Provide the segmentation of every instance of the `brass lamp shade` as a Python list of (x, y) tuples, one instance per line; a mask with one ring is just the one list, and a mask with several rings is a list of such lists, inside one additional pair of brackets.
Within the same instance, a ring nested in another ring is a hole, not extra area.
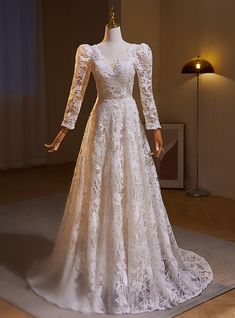
[(200, 58), (200, 56), (197, 56), (186, 63), (183, 67), (181, 73), (192, 73), (196, 74), (207, 73), (214, 73), (214, 69), (210, 62), (208, 60)]

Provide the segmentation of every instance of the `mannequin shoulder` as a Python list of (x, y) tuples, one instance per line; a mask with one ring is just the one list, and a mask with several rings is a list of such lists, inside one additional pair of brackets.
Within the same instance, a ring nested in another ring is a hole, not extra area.
[(137, 44), (136, 46), (136, 50), (137, 54), (144, 55), (152, 54), (152, 51), (150, 46), (146, 43), (142, 43), (144, 42)]
[(153, 55), (152, 56), (152, 51), (149, 45), (145, 43), (139, 43), (141, 44), (137, 44), (136, 49), (136, 54), (137, 60), (140, 64), (144, 64), (148, 65), (152, 63)]
[(90, 44), (81, 44), (77, 47), (76, 54), (77, 55), (82, 55), (80, 56), (90, 57), (92, 52), (92, 49)]

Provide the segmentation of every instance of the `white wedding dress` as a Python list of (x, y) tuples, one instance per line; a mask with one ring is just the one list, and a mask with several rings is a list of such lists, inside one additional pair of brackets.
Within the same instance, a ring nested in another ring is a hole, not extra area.
[(27, 274), (27, 279), (33, 290), (40, 296), (59, 307), (76, 310), (80, 312), (113, 313), (135, 313), (166, 309), (199, 295), (213, 279), (213, 271), (205, 258), (191, 251), (179, 248), (173, 233), (162, 198), (157, 174), (153, 159), (149, 154), (150, 148), (132, 92), (135, 74), (137, 73), (146, 129), (154, 129), (160, 127), (158, 114), (152, 92), (152, 51), (146, 43), (130, 45), (128, 51), (121, 58), (111, 65), (102, 53), (98, 45), (80, 44), (76, 53), (74, 75), (62, 125), (69, 128), (74, 129), (91, 71), (94, 75), (97, 91), (97, 98), (89, 117), (78, 156), (62, 222), (58, 232), (53, 251), (48, 258), (34, 262)]

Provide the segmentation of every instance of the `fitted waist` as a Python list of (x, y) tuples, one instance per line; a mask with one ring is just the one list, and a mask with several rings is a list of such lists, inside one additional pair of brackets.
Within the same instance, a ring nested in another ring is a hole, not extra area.
[(130, 95), (120, 96), (111, 96), (107, 97), (105, 96), (101, 96), (97, 95), (96, 101), (98, 102), (98, 101), (113, 100), (128, 99), (128, 98), (130, 99), (134, 99), (132, 95), (128, 94)]

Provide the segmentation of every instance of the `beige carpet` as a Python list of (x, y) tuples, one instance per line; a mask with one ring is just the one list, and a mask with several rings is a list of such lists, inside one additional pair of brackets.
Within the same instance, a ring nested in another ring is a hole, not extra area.
[[(27, 287), (25, 280), (25, 274), (34, 259), (43, 257), (50, 254), (58, 227), (60, 223), (65, 205), (67, 194), (63, 193), (60, 193), (24, 201), (18, 201), (0, 206), (0, 297), (15, 305), (25, 311), (38, 318), (66, 318), (93, 317), (98, 315), (92, 314), (83, 314), (73, 311), (60, 309), (48, 303), (38, 296)], [(176, 226), (172, 226), (179, 246), (183, 248), (191, 250), (205, 257), (211, 265), (214, 272), (214, 281), (204, 290), (202, 294), (192, 299), (164, 311), (155, 311), (150, 313), (136, 314), (140, 317), (154, 317), (158, 318), (167, 317), (173, 317), (235, 287), (235, 244), (229, 241), (222, 240), (181, 228)], [(114, 315), (107, 315), (98, 314), (99, 316), (112, 317)], [(134, 316), (130, 314), (117, 316), (130, 317)]]

